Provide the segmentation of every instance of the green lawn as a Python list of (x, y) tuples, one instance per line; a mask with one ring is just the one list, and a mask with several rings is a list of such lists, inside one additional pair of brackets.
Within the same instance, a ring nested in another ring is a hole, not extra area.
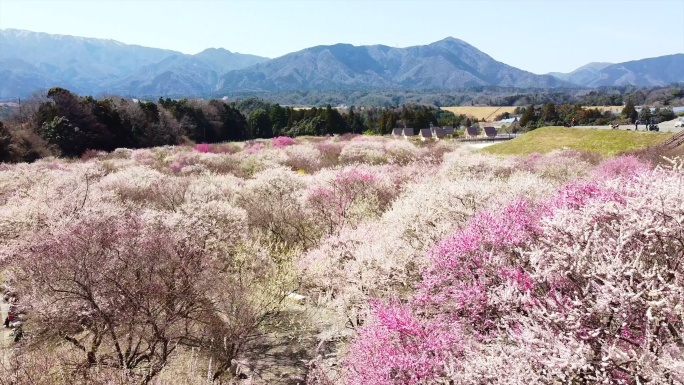
[(648, 147), (658, 143), (673, 135), (672, 133), (642, 132), (615, 130), (591, 129), (556, 127), (543, 127), (525, 134), (517, 138), (486, 147), (481, 151), (493, 154), (504, 155), (524, 155), (532, 153), (546, 153), (556, 149), (566, 148), (597, 152), (607, 156), (612, 156), (625, 151)]

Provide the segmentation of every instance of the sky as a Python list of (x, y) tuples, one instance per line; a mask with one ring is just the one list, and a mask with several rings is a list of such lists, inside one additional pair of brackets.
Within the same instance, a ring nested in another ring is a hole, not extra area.
[(547, 0), (527, 1), (505, 0), (301, 0), (251, 0), (0, 0), (0, 29), (10, 28), (57, 34), (113, 39), (128, 44), (170, 49), (190, 54), (212, 47), (273, 58), (313, 46), (346, 43), (357, 45), (382, 44), (395, 47), (404, 47), (428, 44), (451, 36), (465, 41), (499, 61), (533, 73), (569, 72), (590, 62), (621, 62), (684, 52), (684, 0)]

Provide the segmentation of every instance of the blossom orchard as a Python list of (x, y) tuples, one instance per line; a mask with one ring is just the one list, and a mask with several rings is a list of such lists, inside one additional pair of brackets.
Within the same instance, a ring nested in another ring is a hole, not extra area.
[[(225, 380), (233, 360), (248, 354), (255, 339), (269, 331), (269, 327), (287, 322), (286, 297), (299, 286), (300, 277), (293, 264), (303, 251), (316, 246), (328, 227), (317, 220), (331, 203), (309, 197), (329, 190), (335, 197), (336, 226), (355, 227), (358, 222), (379, 217), (415, 176), (386, 153), (393, 142), (374, 138), (355, 150), (354, 160), (340, 156), (345, 149), (360, 142), (351, 137), (310, 140), (282, 138), (274, 142), (210, 144), (90, 153), (82, 161), (48, 158), (29, 164), (0, 164), (0, 256), (5, 265), (8, 290), (18, 294), (20, 305), (29, 315), (26, 338), (32, 342), (15, 350), (17, 364), (2, 376), (19, 383), (40, 379), (43, 383), (69, 383), (95, 381), (105, 368), (136, 383), (147, 383), (170, 370), (169, 361), (177, 360), (190, 348), (195, 352), (195, 361), (212, 379)], [(431, 146), (411, 151), (411, 160), (440, 163)], [(29, 367), (33, 361), (60, 369), (37, 373)]]
[[(14, 349), (18, 366), (4, 374), (15, 382), (71, 383), (100, 381), (106, 368), (137, 384), (172, 377), (189, 350), (199, 375), (183, 382), (227, 381), (233, 360), (250, 358), (256, 366), (265, 343), (302, 350), (305, 341), (316, 340), (305, 358), (315, 359), (317, 346), (332, 353), (315, 361), (310, 381), (369, 384), (416, 383), (494, 383), (507, 380), (528, 383), (669, 383), (680, 381), (681, 223), (684, 217), (679, 167), (653, 169), (631, 158), (616, 158), (595, 167), (596, 160), (571, 150), (520, 158), (499, 158), (471, 152), (452, 142), (414, 144), (404, 140), (350, 135), (330, 138), (279, 138), (267, 141), (92, 152), (83, 160), (43, 159), (31, 164), (0, 165), (0, 256), (6, 267), (7, 286), (18, 293), (20, 305), (30, 311), (27, 339), (33, 342)], [(60, 370), (31, 371), (30, 361)], [(293, 305), (291, 300), (295, 291), (306, 299)], [(331, 368), (339, 368), (337, 380), (330, 380)], [(283, 337), (283, 325), (296, 325)]]
[(635, 170), (619, 166), (634, 163), (634, 159), (617, 158), (599, 167), (597, 173), (612, 177), (591, 181), (576, 180), (560, 190), (554, 197), (537, 202), (521, 199), (500, 210), (488, 210), (474, 216), (465, 227), (435, 245), (428, 254), (430, 260), (413, 296), (405, 304), (391, 299), (373, 302), (370, 322), (359, 331), (345, 363), (348, 384), (438, 383), (603, 383), (624, 384), (684, 382), (682, 301), (684, 297), (683, 242), (684, 198), (680, 192), (683, 180), (681, 163), (652, 170), (642, 165)]

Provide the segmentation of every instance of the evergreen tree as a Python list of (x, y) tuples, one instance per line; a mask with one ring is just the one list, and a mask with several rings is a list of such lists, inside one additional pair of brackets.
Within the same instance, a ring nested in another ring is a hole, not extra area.
[(543, 106), (542, 111), (541, 119), (545, 124), (552, 125), (556, 122), (558, 118), (558, 114), (555, 107), (555, 104), (551, 103), (548, 103)]
[(355, 107), (351, 106), (348, 113), (346, 118), (348, 127), (352, 133), (362, 133), (365, 128), (362, 120), (360, 115), (355, 113)]
[(273, 124), (266, 110), (259, 108), (251, 113), (249, 117), (249, 123), (252, 132), (252, 136), (256, 138), (269, 138), (273, 137)]
[(534, 105), (530, 105), (529, 107), (525, 109), (522, 115), (520, 120), (520, 124), (522, 127), (526, 127), (529, 125), (534, 125), (536, 121), (535, 114), (535, 110)]
[(270, 112), (270, 119), (273, 126), (272, 130), (274, 136), (279, 136), (288, 127), (289, 111), (291, 110), (282, 108), (279, 104), (276, 104), (271, 107)]
[(638, 114), (633, 103), (629, 102), (628, 102), (623, 109), (621, 115), (622, 113), (623, 118), (628, 119), (629, 119), (630, 123), (634, 123), (638, 118)]
[(647, 106), (643, 106), (640, 112), (640, 119), (644, 124), (648, 124), (650, 119), (652, 115), (649, 107)]

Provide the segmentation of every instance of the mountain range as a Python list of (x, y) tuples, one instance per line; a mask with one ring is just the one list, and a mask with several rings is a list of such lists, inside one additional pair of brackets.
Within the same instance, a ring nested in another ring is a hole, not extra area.
[(211, 48), (194, 55), (169, 50), (131, 45), (107, 39), (86, 38), (3, 28), (0, 32), (0, 97), (23, 97), (37, 90), (60, 86), (80, 94), (114, 94), (137, 97), (219, 96), (235, 92), (263, 92), (309, 90), (426, 89), (458, 89), (481, 86), (493, 86), (527, 88), (589, 87), (633, 84), (640, 86), (652, 86), (684, 81), (684, 53), (621, 63), (590, 63), (570, 73), (535, 74), (501, 63), (464, 41), (450, 37), (427, 45), (399, 48), (381, 45), (359, 46), (344, 44), (312, 47), (273, 59), (233, 52), (220, 48)]
[(428, 45), (403, 48), (395, 48), (382, 45), (366, 46), (354, 46), (347, 44), (338, 44), (330, 46), (318, 46), (292, 53), (246, 68), (230, 72), (224, 75), (218, 85), (218, 90), (225, 93), (234, 90), (267, 91), (283, 91), (305, 89), (323, 90), (380, 88), (447, 89), (481, 86), (488, 86), (552, 88), (569, 86), (570, 84), (548, 75), (538, 75), (512, 67), (497, 61), (463, 41), (450, 37)]
[(10, 97), (25, 96), (37, 90), (60, 86), (80, 94), (114, 93), (124, 95), (170, 95), (199, 96), (212, 92), (222, 75), (233, 70), (243, 68), (268, 60), (268, 58), (231, 52), (221, 48), (211, 48), (194, 55), (183, 54), (177, 51), (131, 45), (107, 39), (100, 39), (51, 34), (3, 28), (0, 32), (0, 97)]
[(550, 73), (548, 74), (565, 81), (584, 87), (617, 86), (635, 85), (640, 86), (663, 86), (684, 81), (684, 54), (669, 55), (614, 64), (596, 62), (585, 65), (569, 73)]

